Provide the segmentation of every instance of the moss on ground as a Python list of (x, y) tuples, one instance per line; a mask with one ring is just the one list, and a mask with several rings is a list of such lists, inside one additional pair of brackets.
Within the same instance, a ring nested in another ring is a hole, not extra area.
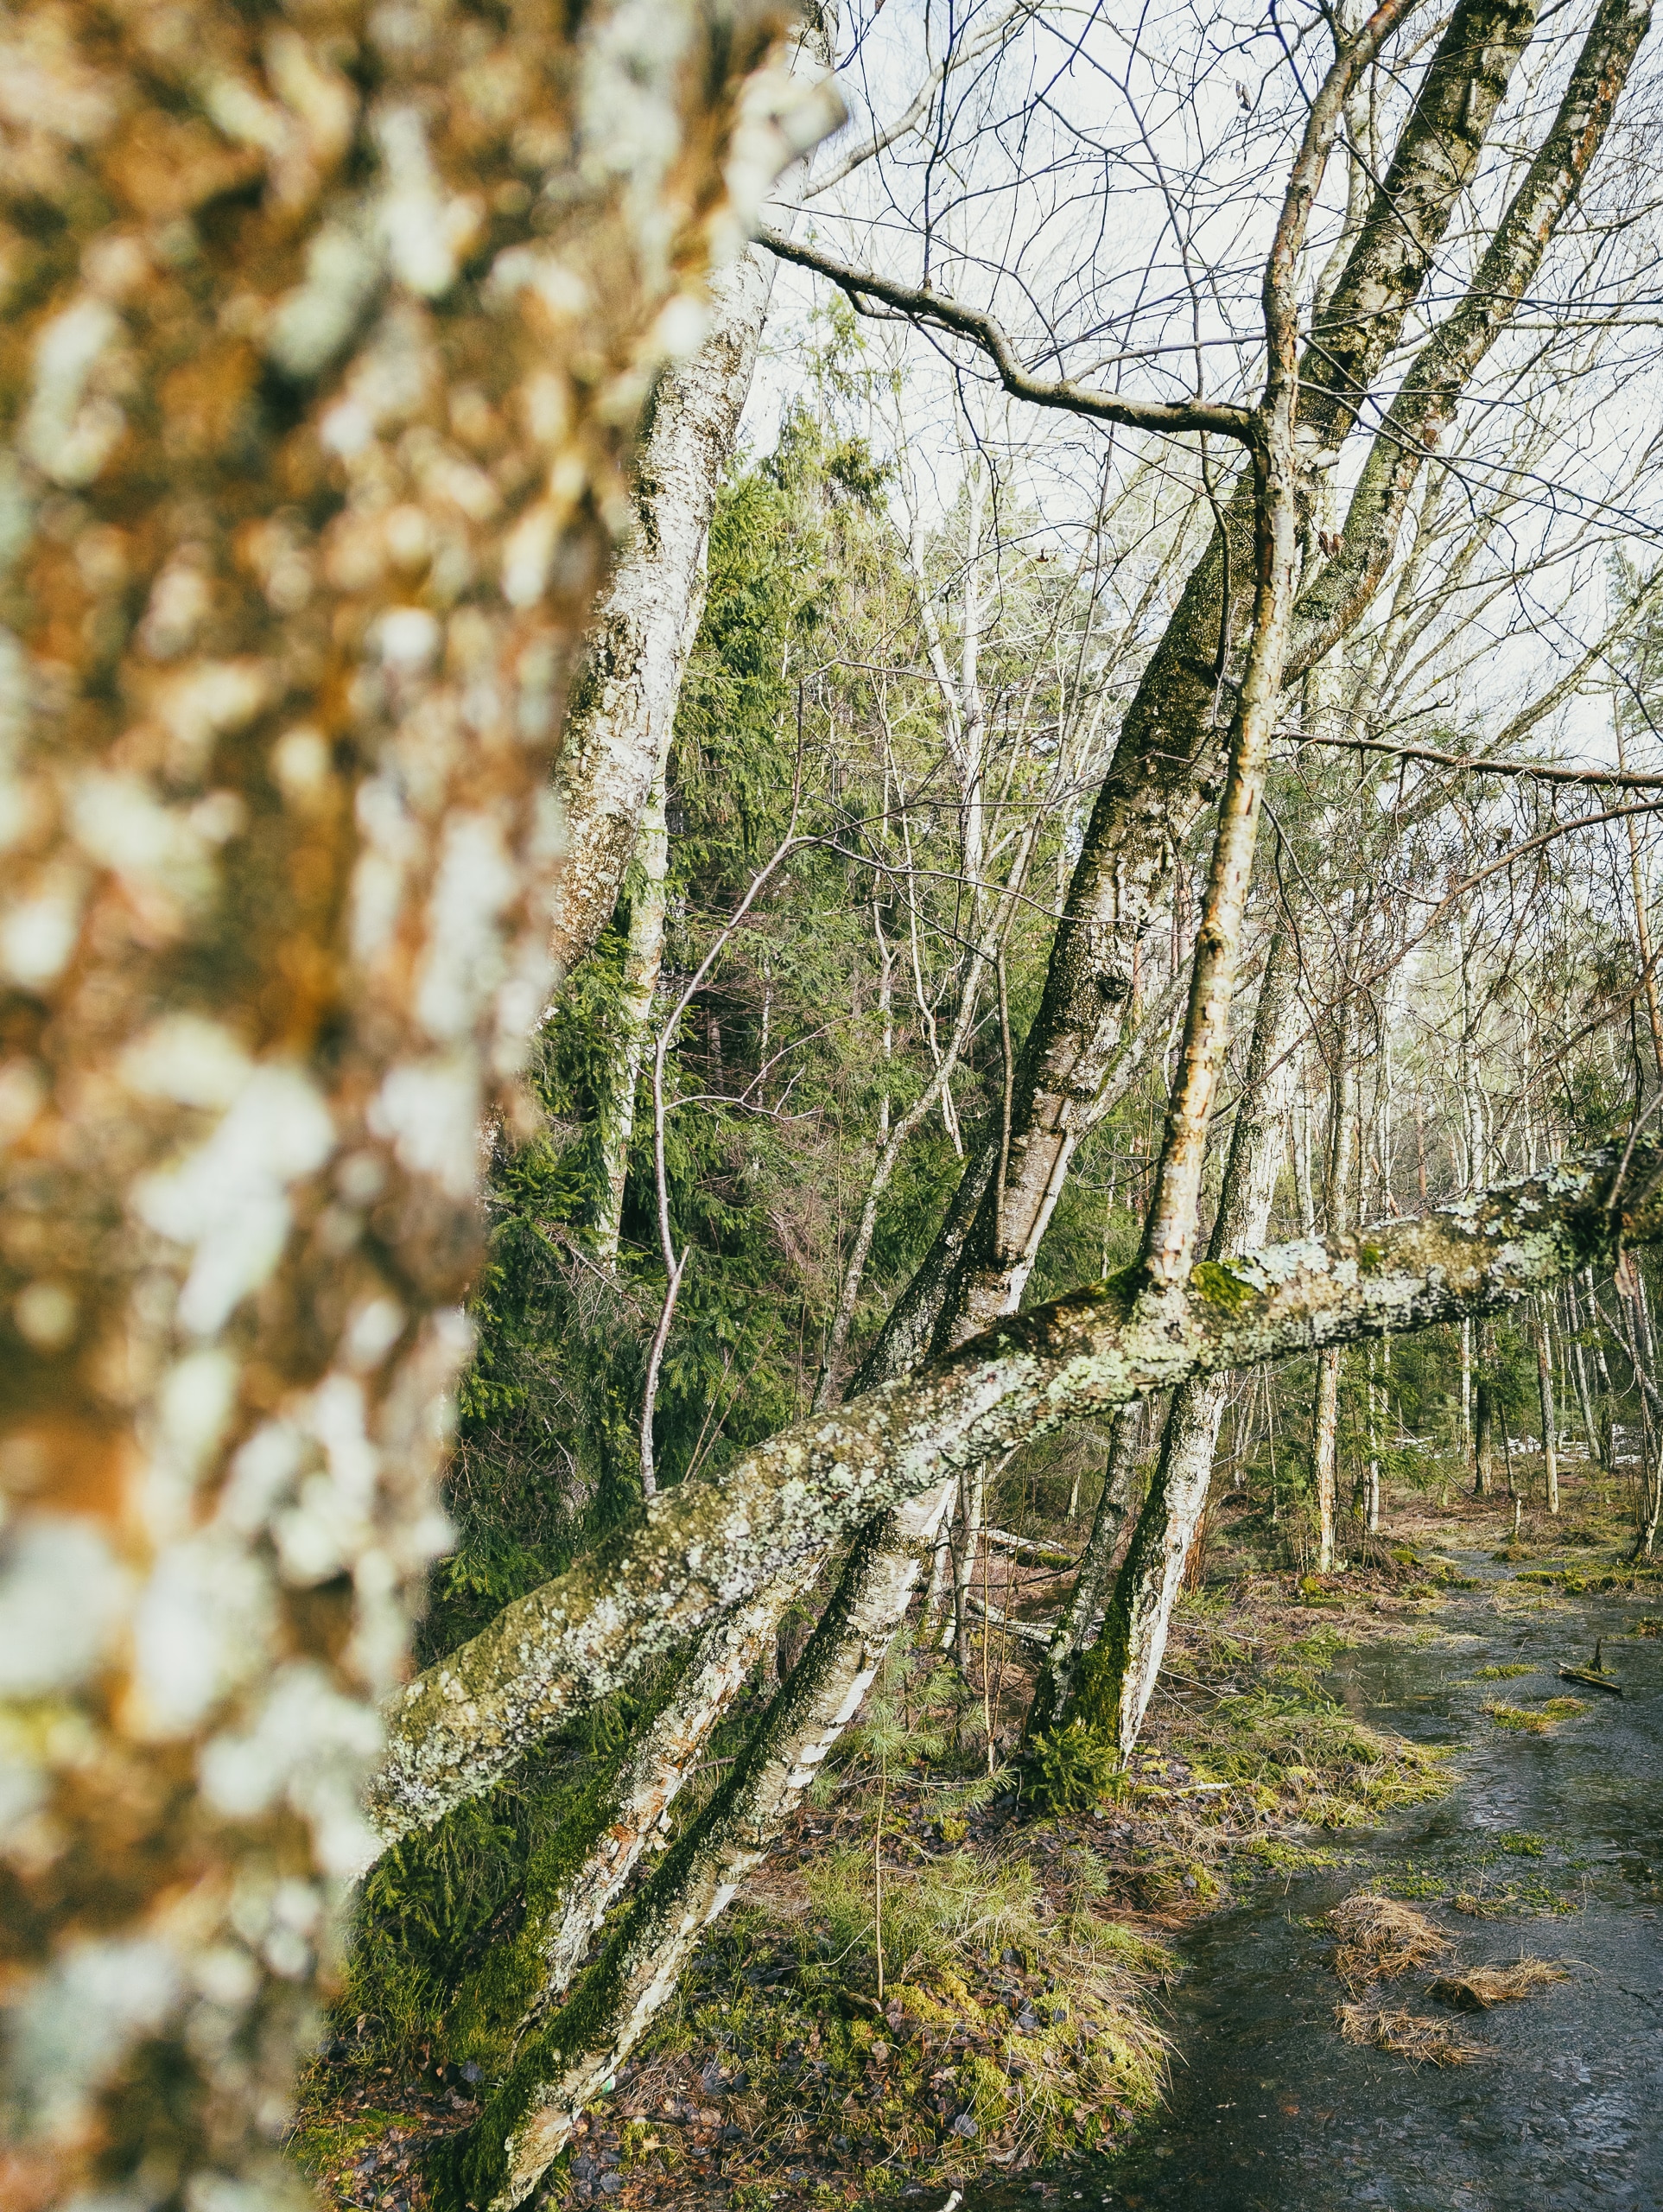
[[(1323, 1678), (1351, 1635), (1423, 1634), (1404, 1598), (1413, 1562), (1323, 1580), (1303, 1596), (1290, 1573), (1184, 1596), (1142, 1745), (1124, 1772), (1100, 1741), (1074, 1731), (1053, 1762), (986, 1774), (982, 1700), (940, 1656), (903, 1647), (760, 1875), (708, 1936), (674, 1999), (549, 2176), (543, 2202), (670, 2207), (717, 2185), (729, 2205), (841, 2203), (904, 2188), (1012, 2172), (1120, 2141), (1158, 2102), (1163, 2050), (1150, 1999), (1166, 1967), (1158, 1935), (1217, 1908), (1240, 1885), (1335, 1862), (1323, 1835), (1356, 1827), (1446, 1786), (1438, 1757), (1361, 1725), (1326, 1694)], [(373, 2206), (391, 2180), (413, 2212), (432, 2202), (418, 2169), (511, 2074), (537, 1897), (566, 1872), (575, 1834), (593, 1819), (634, 1712), (603, 1713), (504, 1787), (383, 1861), (360, 1920), (333, 2049), (309, 2083), (300, 2146), (341, 2205)], [(994, 1734), (1010, 1750), (1026, 1701), (1028, 1653), (987, 1630), (1006, 1703)], [(757, 1711), (753, 1695), (730, 1716), (708, 1764), (737, 1747)], [(883, 1991), (879, 1997), (875, 1864), (885, 1891)], [(1312, 1599), (1343, 1610), (1315, 1622)], [(703, 1792), (677, 1804), (678, 1829)]]
[(1091, 1901), (1101, 1881), (1089, 1853), (1068, 1853), (1040, 1875), (1014, 1835), (1007, 1845), (884, 1866), (881, 1920), (874, 1858), (868, 1849), (836, 1848), (804, 1875), (769, 1881), (725, 1918), (684, 1980), (677, 2005), (656, 2024), (619, 2094), (631, 2202), (670, 2202), (693, 2177), (718, 2173), (735, 2203), (769, 2202), (771, 2190), (812, 2183), (811, 2201), (835, 2203), (986, 2171), (1009, 2172), (1110, 2145), (1155, 2105), (1165, 2077), (1164, 2044), (1146, 2001), (1170, 1965), (1159, 1944), (1101, 1916)]

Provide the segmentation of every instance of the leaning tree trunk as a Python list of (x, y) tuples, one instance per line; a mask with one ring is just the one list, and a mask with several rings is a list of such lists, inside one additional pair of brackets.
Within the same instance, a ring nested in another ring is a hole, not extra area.
[[(920, 1301), (931, 1310), (930, 1347), (943, 1353), (1018, 1306), (1077, 1144), (1116, 1055), (1132, 997), (1134, 960), (1173, 861), (1219, 779), (1225, 730), (1226, 651), (1245, 635), (1254, 571), (1253, 471), (1244, 469), (1143, 673), (1090, 818), (1052, 950), (1041, 1005), (1020, 1058), (1004, 1177), (974, 1159), (965, 1179), (987, 1174), (974, 1206), (962, 1187), (920, 1270), (925, 1298), (907, 1300), (909, 1332), (917, 1333)], [(1336, 451), (1355, 421), (1360, 403), (1393, 350), (1454, 209), (1476, 168), (1487, 132), (1535, 22), (1531, 0), (1459, 0), (1300, 369), (1299, 427), (1305, 459)], [(1354, 585), (1343, 617), (1355, 622), (1368, 600)]]
[[(1106, 1613), (1102, 1634), (1081, 1666), (1076, 1707), (1084, 1724), (1116, 1742), (1123, 1758), (1133, 1749), (1165, 1652), (1172, 1614), (1207, 1499), (1219, 1430), (1232, 1379), (1226, 1373), (1189, 1381), (1174, 1394), (1164, 1430), (1155, 1472)], [(1293, 1076), (1292, 1037), (1298, 963), (1293, 938), (1282, 928), (1270, 947), (1209, 1250), (1209, 1263), (1221, 1267), (1237, 1250), (1255, 1247), (1266, 1235), (1283, 1154), (1285, 1119)]]
[(668, 1853), (551, 2024), (523, 2037), (512, 2071), (494, 2091), (479, 2120), (445, 2154), (435, 2192), (440, 2207), (505, 2212), (523, 2202), (568, 2140), (574, 2119), (617, 2070), (671, 1990), (698, 1939), (757, 1864), (860, 1707), (902, 1620), (952, 1490), (940, 1484), (931, 1492), (874, 1518), (860, 1534), (825, 1615), (731, 1774), (688, 1832)]
[(3, 1307), (13, 1321), (0, 1459), (11, 1503), (0, 1608), (8, 1720), (6, 2193), (13, 2204), (285, 2201), (299, 2192), (277, 2149), (339, 1878), (365, 1856), (359, 1791), (406, 1647), (406, 1595), (447, 1535), (432, 1491), (448, 1386), (467, 1347), (458, 1304), (477, 1255), (476, 1128), (510, 1086), (546, 988), (548, 894), (560, 847), (549, 787), (571, 654), (609, 560), (632, 423), (670, 342), (699, 334), (707, 266), (736, 247), (773, 176), (825, 116), (761, 67), (784, 31), (774, 6), (594, 5), (580, 24), (438, 0), (421, 12), (165, 3), (132, 12), (24, 6), (8, 19), (6, 216), (17, 248), (4, 348), (8, 739), (0, 774), (9, 847), (0, 932), (10, 1159)]
[(1366, 1233), (1298, 1242), (1194, 1271), (1189, 1281), (1152, 1299), (1133, 1270), (1013, 1318), (911, 1376), (799, 1421), (729, 1465), (720, 1482), (682, 1484), (651, 1501), (644, 1528), (619, 1531), (563, 1575), (510, 1605), (479, 1635), (414, 1681), (386, 1709), (387, 1751), (370, 1791), (370, 1812), (381, 1847), (490, 1788), (519, 1756), (600, 1697), (610, 1694), (774, 1579), (791, 1573), (878, 1514), (938, 1485), (950, 1468), (973, 1467), (1081, 1419), (1100, 1422), (1117, 1407), (1199, 1375), (1506, 1309), (1628, 1245), (1663, 1237), (1663, 1155), (1637, 1146), (1627, 1164), (1613, 1147), (1463, 1199), (1449, 1210), (1371, 1225)]

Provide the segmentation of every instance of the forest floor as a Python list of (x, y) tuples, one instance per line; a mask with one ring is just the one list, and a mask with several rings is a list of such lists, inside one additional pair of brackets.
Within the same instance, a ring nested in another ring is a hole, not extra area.
[[(1158, 1991), (1172, 1969), (1164, 1941), (1257, 1882), (1344, 1859), (1347, 1834), (1446, 1786), (1438, 1755), (1362, 1726), (1323, 1691), (1336, 1651), (1358, 1641), (1438, 1639), (1443, 1603), (1474, 1585), (1461, 1562), (1476, 1554), (1504, 1563), (1495, 1603), (1552, 1608), (1560, 1591), (1627, 1586), (1623, 1518), (1572, 1478), (1558, 1522), (1533, 1512), (1515, 1534), (1507, 1500), (1402, 1498), (1364, 1560), (1330, 1577), (1260, 1565), (1269, 1532), (1225, 1504), (1208, 1548), (1205, 1584), (1184, 1596), (1142, 1746), (1122, 1776), (1053, 1775), (1050, 1802), (1023, 1789), (1008, 1751), (1031, 1688), (1031, 1648), (979, 1623), (975, 1641), (990, 1662), (987, 1703), (957, 1675), (956, 1751), (930, 1702), (947, 1671), (915, 1653), (893, 1673), (883, 1701), (698, 1953), (678, 1993), (603, 2102), (593, 2108), (533, 2202), (552, 2207), (828, 2207), (944, 2192), (974, 2176), (1015, 2175), (1129, 2140), (1158, 2113), (1165, 2069)], [(415, 2054), (385, 2050), (368, 2020), (337, 2036), (308, 2088), (296, 2146), (329, 2205), (421, 2212), (425, 2151), (478, 2112), (479, 2069), (445, 2063), (441, 2039)], [(1006, 1560), (987, 1602), (1019, 1617), (1055, 1609), (1057, 1578), (1012, 1573)]]

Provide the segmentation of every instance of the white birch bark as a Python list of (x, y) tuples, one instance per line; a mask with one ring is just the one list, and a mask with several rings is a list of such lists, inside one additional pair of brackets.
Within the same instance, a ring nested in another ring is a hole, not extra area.
[(597, 1257), (608, 1265), (616, 1262), (638, 1090), (662, 965), (667, 913), (668, 838), (663, 773), (654, 782), (643, 810), (635, 843), (637, 879), (630, 914), (610, 1060), (597, 1104), (596, 1203), (592, 1232)]
[(860, 1536), (830, 1605), (727, 1783), (658, 1867), (547, 2033), (533, 2037), (469, 2134), (454, 2146), (440, 2189), (441, 2202), (467, 2202), (504, 2212), (524, 2202), (570, 2136), (573, 2121), (616, 2071), (672, 1989), (703, 1929), (726, 1908), (858, 1711), (902, 1620), (952, 1493), (951, 1484), (941, 1484), (874, 1520)]
[[(1102, 1639), (1083, 1669), (1078, 1704), (1082, 1718), (1113, 1734), (1124, 1757), (1134, 1747), (1165, 1653), (1172, 1613), (1206, 1503), (1221, 1422), (1232, 1383), (1228, 1374), (1215, 1372), (1175, 1391), (1161, 1440), (1159, 1458), (1105, 1618)], [(1227, 1262), (1233, 1251), (1263, 1242), (1281, 1166), (1294, 1064), (1287, 1052), (1298, 1019), (1293, 996), (1297, 964), (1292, 938), (1279, 931), (1269, 953), (1209, 1252), (1211, 1263)]]
[[(593, 618), (573, 696), (555, 786), (567, 821), (567, 855), (552, 912), (551, 949), (557, 983), (595, 944), (613, 912), (650, 792), (664, 780), (683, 675), (701, 610), (708, 531), (720, 482), (731, 457), (752, 378), (772, 288), (774, 257), (748, 246), (713, 281), (709, 332), (693, 358), (669, 370), (657, 384), (636, 466), (634, 534)], [(816, 121), (798, 140), (808, 149), (841, 118), (841, 108), (828, 84), (830, 9), (813, 5), (790, 40), (786, 63)], [(789, 230), (796, 208), (789, 203), (770, 211)]]
[(477, 1128), (511, 1079), (545, 990), (549, 887), (560, 853), (548, 791), (570, 658), (607, 563), (633, 426), (672, 338), (700, 325), (708, 270), (748, 232), (772, 179), (803, 144), (790, 88), (765, 68), (779, 28), (771, 8), (603, 0), (583, 13), (502, 16), (448, 0), (415, 11), (162, 1), (140, 11), (26, 8), (6, 18), (0, 76), (29, 109), (8, 108), (0, 215), (51, 228), (58, 275), (10, 302), (0, 449), (8, 546), (0, 1007), (10, 1058), (0, 1309), (13, 1319), (0, 1449), (8, 1507), (0, 1577), (6, 1962), (0, 2126), (9, 2202), (282, 2205), (301, 2193), (280, 2145), (340, 1883), (369, 1845), (357, 1796), (407, 1650), (407, 1595), (447, 1534), (433, 1490), (477, 1249)]
[(1535, 1316), (1534, 1340), (1543, 1437), (1544, 1474), (1546, 1501), (1549, 1513), (1556, 1516), (1559, 1510), (1558, 1463), (1558, 1423), (1549, 1330), (1549, 1307), (1546, 1301), (1539, 1301)]
[(771, 288), (773, 260), (748, 248), (715, 283), (713, 327), (696, 355), (661, 378), (637, 467), (635, 534), (593, 620), (574, 690), (555, 786), (567, 822), (568, 850), (554, 908), (551, 944), (557, 982), (591, 950), (613, 915), (651, 792), (663, 781), (686, 661), (696, 627), (709, 524), (752, 382)]

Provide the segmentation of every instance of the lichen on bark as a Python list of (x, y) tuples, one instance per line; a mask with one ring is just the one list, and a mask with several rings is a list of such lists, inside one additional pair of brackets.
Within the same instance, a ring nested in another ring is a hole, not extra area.
[(126, 12), (34, 0), (0, 29), (7, 321), (0, 340), (3, 512), (0, 966), (7, 1115), (0, 1459), (8, 1509), (0, 1600), (7, 1718), (5, 2192), (19, 2206), (296, 2194), (278, 2149), (339, 1883), (365, 1854), (358, 1794), (406, 1647), (407, 1595), (447, 1535), (434, 1496), (448, 1389), (468, 1346), (458, 1306), (477, 1255), (477, 1128), (487, 1103), (511, 1110), (515, 1070), (543, 996), (560, 824), (549, 791), (569, 662), (623, 518), (632, 427), (664, 358), (697, 341), (708, 266), (736, 251), (776, 173), (802, 145), (772, 0), (613, 0), (568, 16), (441, 0), (419, 10), (170, 0)]
[[(388, 1711), (389, 1755), (373, 1784), (371, 1815), (388, 1840), (489, 1786), (514, 1758), (570, 1713), (626, 1681), (641, 1664), (879, 1513), (929, 1490), (954, 1467), (971, 1467), (1036, 1436), (1202, 1374), (1505, 1307), (1620, 1248), (1663, 1234), (1663, 1157), (1636, 1147), (1621, 1190), (1613, 1190), (1622, 1154), (1609, 1148), (1420, 1217), (1374, 1224), (1364, 1235), (1298, 1240), (1234, 1260), (1247, 1295), (1228, 1311), (1183, 1288), (1157, 1296), (1139, 1293), (1133, 1274), (1007, 1319), (918, 1373), (802, 1421), (741, 1458), (717, 1480), (691, 1484), (658, 1497), (644, 1529), (620, 1533), (569, 1573), (512, 1605), (474, 1642), (415, 1681)], [(1379, 1264), (1365, 1268), (1358, 1256), (1365, 1241), (1378, 1250)]]

